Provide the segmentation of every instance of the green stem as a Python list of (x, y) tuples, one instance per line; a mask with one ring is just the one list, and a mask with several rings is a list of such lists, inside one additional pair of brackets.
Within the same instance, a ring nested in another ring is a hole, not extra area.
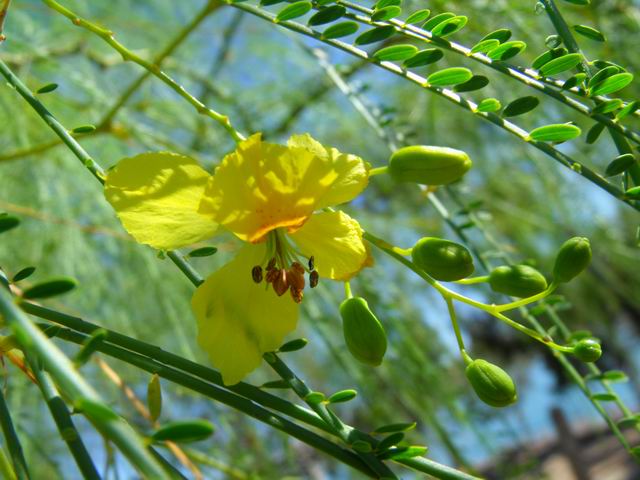
[[(179, 47), (196, 28), (212, 13), (225, 4), (217, 0), (210, 0), (205, 5), (203, 9), (166, 45), (164, 49), (153, 58), (151, 64), (158, 66)], [(97, 129), (101, 130), (109, 127), (113, 119), (119, 111), (131, 97), (152, 74), (151, 70), (147, 70), (134, 80), (104, 116), (98, 124)]]
[[(13, 470), (18, 480), (29, 480), (30, 476), (20, 441), (14, 427), (10, 412), (4, 396), (3, 388), (0, 388), (0, 424), (6, 441), (13, 466)], [(5, 295), (6, 291), (0, 286), (0, 294)]]
[(349, 281), (345, 281), (344, 284), (345, 293), (345, 297), (348, 299), (353, 297), (353, 296), (350, 283)]
[(327, 432), (331, 431), (319, 417), (313, 412), (298, 406), (247, 383), (241, 382), (232, 386), (225, 386), (220, 373), (215, 370), (166, 351), (161, 348), (91, 323), (76, 317), (28, 302), (21, 302), (20, 307), (27, 313), (59, 324), (86, 335), (90, 335), (97, 330), (104, 328), (107, 332), (106, 341), (122, 348), (153, 359), (207, 382), (216, 384), (266, 407), (273, 409)]
[(556, 288), (558, 284), (551, 283), (548, 288), (541, 292), (535, 295), (508, 303), (494, 306), (494, 308), (497, 312), (501, 312), (514, 309), (523, 306), (536, 302), (545, 298), (553, 292)]
[(43, 370), (37, 365), (32, 365), (32, 370), (37, 380), (39, 387), (59, 431), (61, 437), (67, 445), (84, 479), (100, 479), (100, 476), (71, 418), (70, 413), (64, 401), (59, 394), (48, 373)]
[(562, 165), (579, 174), (617, 199), (640, 212), (640, 204), (626, 198), (623, 191), (618, 187), (593, 170), (556, 149), (551, 144), (530, 139), (528, 131), (494, 113), (480, 112), (474, 102), (464, 99), (451, 90), (430, 85), (424, 77), (409, 71), (391, 62), (378, 61), (369, 56), (364, 50), (337, 40), (325, 39), (320, 33), (294, 21), (277, 21), (274, 15), (259, 8), (245, 3), (232, 3), (231, 6), (245, 11), (265, 20), (290, 30), (312, 38), (359, 58), (364, 59), (390, 72), (406, 79), (472, 113), (478, 117), (499, 127), (546, 154)]
[(378, 248), (409, 268), (422, 278), (440, 293), (443, 297), (457, 300), (477, 308), (486, 312), (497, 318), (512, 327), (553, 349), (565, 352), (573, 352), (572, 348), (559, 345), (554, 342), (546, 335), (541, 335), (535, 331), (529, 328), (524, 326), (500, 313), (499, 309), (502, 305), (489, 305), (479, 302), (457, 293), (443, 286), (438, 282), (401, 255), (394, 251), (391, 245), (367, 231), (363, 233), (363, 237)]
[[(541, 0), (547, 14), (558, 34), (570, 53), (578, 53), (582, 55), (582, 60), (578, 67), (582, 72), (587, 73), (587, 79), (591, 78), (593, 72), (591, 67), (581, 50), (570, 29), (556, 5), (554, 0)], [(626, 138), (623, 137), (624, 133), (615, 128), (611, 123), (615, 123), (612, 118), (614, 116), (610, 113), (608, 116), (600, 115), (610, 121), (608, 122), (601, 122), (606, 124), (609, 132), (620, 154), (632, 153), (633, 151)], [(636, 163), (629, 169), (628, 174), (636, 185), (640, 185), (640, 166)], [(628, 137), (635, 141), (635, 137)]]
[(7, 480), (17, 480), (17, 478), (10, 461), (1, 445), (0, 446), (0, 478)]
[[(539, 72), (531, 69), (523, 70), (515, 66), (502, 61), (493, 60), (483, 53), (471, 53), (471, 49), (458, 44), (450, 40), (435, 36), (431, 32), (412, 25), (407, 25), (400, 20), (393, 19), (385, 22), (371, 22), (370, 17), (373, 10), (358, 4), (343, 0), (335, 1), (349, 9), (366, 14), (363, 16), (347, 13), (346, 17), (371, 26), (392, 25), (405, 37), (415, 40), (419, 40), (436, 45), (441, 48), (478, 62), (515, 80), (537, 90), (583, 115), (602, 124), (637, 143), (640, 143), (640, 134), (616, 122), (610, 117), (600, 114), (594, 114), (590, 107), (562, 93), (564, 81), (558, 81), (550, 78), (540, 77)], [(585, 91), (574, 87), (568, 91), (587, 98)]]
[[(93, 389), (74, 369), (69, 359), (16, 307), (9, 292), (4, 289), (0, 288), (0, 312), (15, 336), (18, 343), (22, 348), (31, 364), (41, 360), (56, 382), (73, 401), (87, 400), (100, 405), (100, 409), (110, 411), (108, 407), (102, 404), (98, 395)], [(114, 442), (142, 474), (152, 478), (162, 479), (167, 478), (163, 470), (149, 454), (142, 440), (124, 420), (117, 416), (112, 417), (90, 411), (86, 413), (87, 417), (101, 433)]]
[(468, 285), (482, 283), (487, 282), (489, 279), (489, 275), (482, 275), (484, 276), (479, 276), (467, 278), (455, 281), (455, 283), (459, 284)]
[[(353, 453), (340, 447), (318, 435), (260, 406), (248, 399), (212, 384), (199, 379), (162, 364), (153, 359), (131, 352), (103, 341), (96, 350), (112, 357), (135, 366), (140, 369), (159, 376), (201, 394), (218, 402), (229, 406), (295, 438), (331, 456), (369, 476), (373, 475), (368, 467)], [(65, 328), (62, 328), (55, 333), (56, 337), (81, 345), (86, 340), (86, 336)]]
[(369, 171), (369, 175), (370, 177), (387, 173), (388, 169), (388, 166), (384, 166), (380, 167), (373, 168)]
[(105, 172), (100, 166), (95, 163), (89, 155), (69, 133), (67, 129), (58, 122), (55, 118), (33, 94), (8, 67), (1, 59), (0, 62), (0, 73), (7, 81), (29, 104), (45, 122), (59, 137), (62, 141), (94, 176), (99, 182), (104, 183)]
[[(291, 388), (301, 399), (305, 401), (312, 410), (329, 425), (338, 437), (347, 444), (351, 444), (355, 440), (361, 439), (361, 433), (351, 427), (346, 425), (322, 402), (310, 402), (305, 400), (312, 391), (281, 359), (273, 352), (264, 355), (264, 358), (279, 376), (289, 384)], [(393, 472), (380, 460), (374, 454), (360, 453), (358, 454), (379, 478), (397, 478)], [(351, 438), (354, 433), (358, 434), (355, 438)]]
[(455, 309), (452, 298), (450, 296), (442, 295), (446, 302), (449, 314), (451, 321), (455, 334), (459, 349), (463, 358), (466, 361), (464, 354), (465, 350), (465, 346), (457, 320)]
[[(115, 39), (112, 31), (103, 28), (87, 20), (80, 17), (72, 11), (53, 0), (42, 0), (45, 5), (66, 17), (75, 25), (85, 29), (95, 34), (102, 39), (114, 49), (121, 54), (125, 61), (133, 61), (144, 68), (153, 75), (162, 81), (194, 107), (198, 113), (208, 116), (222, 126), (236, 142), (244, 141), (244, 136), (236, 130), (233, 127), (228, 116), (219, 113), (203, 104), (202, 102), (186, 91), (186, 89), (164, 72), (160, 68), (157, 64), (145, 60), (134, 53)], [(211, 9), (215, 3), (210, 3)]]

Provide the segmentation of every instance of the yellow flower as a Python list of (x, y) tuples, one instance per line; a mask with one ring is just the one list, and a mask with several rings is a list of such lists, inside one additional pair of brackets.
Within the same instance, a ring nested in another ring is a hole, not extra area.
[(246, 243), (231, 261), (210, 276), (194, 293), (192, 305), (198, 324), (198, 342), (221, 373), (226, 384), (235, 384), (260, 365), (262, 353), (277, 349), (288, 333), (295, 329), (307, 273), (312, 288), (321, 276), (335, 280), (348, 280), (371, 262), (359, 223), (341, 211), (333, 211), (329, 207), (350, 201), (367, 186), (369, 165), (358, 157), (325, 147), (307, 135), (291, 136), (286, 146), (266, 143), (258, 133), (239, 144), (236, 150), (225, 157), (213, 175), (209, 175), (194, 159), (171, 153), (147, 153), (124, 159), (108, 173), (105, 188), (106, 197), (116, 211), (126, 230), (139, 242), (164, 250), (176, 249), (213, 236), (219, 226)]

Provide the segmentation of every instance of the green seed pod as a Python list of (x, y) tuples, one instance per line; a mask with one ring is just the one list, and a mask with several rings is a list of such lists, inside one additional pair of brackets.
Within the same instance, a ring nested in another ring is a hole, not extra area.
[(512, 266), (501, 266), (496, 268), (490, 273), (489, 280), (490, 287), (493, 291), (516, 297), (526, 298), (544, 291), (547, 287), (547, 282), (544, 276), (538, 270), (526, 265), (514, 265)]
[(516, 387), (510, 376), (501, 368), (482, 359), (478, 359), (471, 362), (467, 367), (465, 372), (468, 380), (479, 398), (488, 405), (495, 407), (504, 407), (516, 402), (517, 398)]
[(446, 147), (427, 146), (416, 145), (401, 148), (393, 153), (389, 161), (388, 172), (397, 182), (412, 182), (427, 185), (442, 185), (454, 182), (462, 177), (472, 167), (472, 162), (468, 155), (462, 151)]
[(419, 240), (414, 246), (412, 250), (412, 259), (415, 265), (422, 269), (436, 280), (449, 281), (459, 280), (467, 277), (473, 273), (474, 269), (473, 259), (467, 248), (457, 243), (444, 239), (433, 237), (426, 237)]
[(583, 339), (578, 342), (574, 347), (573, 353), (580, 361), (590, 363), (597, 361), (601, 357), (602, 353), (601, 345), (596, 341), (592, 339)]
[(556, 256), (553, 273), (555, 282), (564, 283), (568, 282), (587, 268), (592, 258), (592, 254), (589, 239), (582, 237), (573, 237), (565, 242), (561, 247)]
[(365, 299), (358, 297), (345, 299), (340, 306), (340, 313), (343, 320), (343, 331), (346, 344), (351, 354), (358, 360), (363, 363), (374, 366), (380, 365), (386, 351), (387, 345), (387, 340), (385, 331), (382, 325), (369, 308)]

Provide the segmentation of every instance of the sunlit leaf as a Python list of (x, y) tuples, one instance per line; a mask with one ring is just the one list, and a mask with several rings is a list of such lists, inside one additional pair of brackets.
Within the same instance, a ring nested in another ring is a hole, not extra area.
[(488, 52), (488, 56), (493, 60), (506, 60), (516, 56), (520, 53), (526, 49), (526, 43), (519, 41), (509, 41)]
[(625, 87), (634, 80), (633, 74), (627, 72), (623, 73), (619, 73), (606, 78), (606, 79), (590, 88), (590, 95), (605, 95), (617, 92)]
[(418, 52), (418, 48), (413, 45), (407, 44), (401, 44), (382, 48), (374, 53), (373, 56), (376, 59), (380, 61), (400, 61), (408, 59), (414, 56)]
[(311, 10), (312, 6), (311, 2), (305, 1), (299, 1), (289, 5), (284, 8), (278, 13), (276, 17), (276, 21), (286, 21), (294, 19), (305, 15)]
[(536, 128), (529, 133), (529, 136), (532, 140), (544, 142), (552, 142), (557, 143), (566, 141), (578, 137), (581, 133), (581, 129), (575, 125), (567, 124), (554, 124)]
[(380, 9), (376, 9), (371, 15), (371, 21), (386, 21), (394, 18), (401, 14), (402, 12), (401, 8), (397, 6), (391, 5)]
[(540, 69), (540, 73), (545, 76), (549, 76), (558, 74), (574, 68), (581, 62), (583, 58), (581, 54), (577, 53), (572, 53), (554, 59), (543, 65)]
[(483, 41), (493, 39), (498, 40), (499, 43), (503, 43), (510, 39), (512, 35), (511, 30), (504, 28), (493, 31), (486, 35), (480, 40)]
[(477, 106), (477, 110), (481, 112), (486, 112), (484, 113), (499, 111), (502, 107), (500, 101), (494, 98), (486, 98), (481, 101)]
[(453, 67), (437, 71), (428, 76), (427, 81), (431, 86), (448, 86), (463, 83), (471, 79), (473, 75), (469, 69), (462, 67)]
[(573, 28), (575, 32), (587, 38), (600, 42), (605, 42), (606, 40), (605, 36), (598, 30), (592, 27), (584, 25), (574, 25)]
[(440, 37), (445, 37), (453, 34), (457, 32), (463, 28), (467, 24), (468, 18), (465, 16), (455, 16), (445, 20), (436, 25), (432, 30), (432, 35)]
[(413, 13), (405, 20), (405, 24), (415, 24), (420, 23), (426, 21), (429, 17), (431, 13), (430, 9), (421, 9)]
[(451, 12), (444, 12), (433, 17), (425, 23), (422, 27), (425, 30), (429, 31), (439, 24), (448, 19), (457, 16)]
[(333, 39), (340, 38), (351, 35), (357, 32), (359, 28), (359, 26), (356, 22), (352, 21), (347, 21), (339, 23), (330, 26), (322, 32), (322, 37), (325, 39)]

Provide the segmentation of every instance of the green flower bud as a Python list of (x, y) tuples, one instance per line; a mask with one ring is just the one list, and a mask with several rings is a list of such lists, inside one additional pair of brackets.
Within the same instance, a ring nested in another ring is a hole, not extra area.
[(387, 345), (387, 340), (385, 331), (382, 325), (369, 308), (365, 299), (358, 297), (345, 299), (340, 306), (340, 313), (343, 320), (343, 331), (346, 344), (351, 354), (358, 360), (363, 363), (374, 366), (380, 365), (386, 351)]
[(414, 246), (412, 250), (412, 259), (415, 265), (422, 269), (436, 280), (449, 281), (459, 280), (467, 277), (473, 273), (474, 269), (473, 259), (469, 251), (463, 245), (444, 239), (433, 237), (426, 237), (419, 240)]
[(468, 155), (462, 151), (446, 147), (427, 146), (416, 145), (401, 148), (393, 153), (389, 161), (388, 172), (397, 182), (413, 182), (428, 185), (442, 185), (451, 183), (461, 178), (472, 167), (472, 162)]
[(501, 368), (482, 359), (478, 359), (471, 362), (466, 368), (466, 376), (478, 397), (487, 404), (494, 407), (504, 407), (516, 402), (517, 398), (516, 387), (510, 376)]
[(526, 298), (544, 291), (547, 287), (547, 282), (544, 276), (538, 270), (526, 265), (514, 265), (512, 266), (501, 266), (496, 268), (490, 273), (489, 280), (490, 287), (493, 291), (516, 297)]
[(568, 282), (587, 268), (592, 258), (592, 254), (589, 239), (582, 237), (573, 237), (565, 242), (561, 247), (556, 256), (553, 273), (555, 282), (562, 283)]
[(580, 361), (590, 363), (597, 361), (601, 357), (602, 353), (602, 349), (600, 344), (596, 341), (592, 339), (583, 339), (578, 342), (574, 347), (573, 353)]

